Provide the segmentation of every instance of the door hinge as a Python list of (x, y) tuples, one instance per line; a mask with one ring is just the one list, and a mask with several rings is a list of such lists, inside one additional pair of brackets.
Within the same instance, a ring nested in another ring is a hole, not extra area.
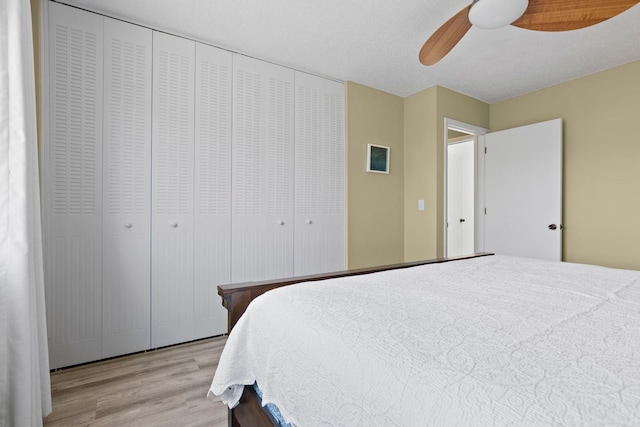
[(487, 147), (484, 147), (484, 153), (487, 154)]
[(484, 211), (485, 216), (487, 213), (487, 209), (485, 206)]

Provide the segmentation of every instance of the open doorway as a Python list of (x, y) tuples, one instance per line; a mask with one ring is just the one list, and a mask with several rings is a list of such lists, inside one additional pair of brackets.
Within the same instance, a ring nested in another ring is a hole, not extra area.
[(484, 238), (483, 233), (484, 227), (482, 211), (484, 183), (484, 163), (483, 158), (484, 142), (483, 135), (487, 133), (487, 129), (445, 118), (444, 165), (444, 225), (444, 256), (457, 256), (482, 251), (484, 247)]

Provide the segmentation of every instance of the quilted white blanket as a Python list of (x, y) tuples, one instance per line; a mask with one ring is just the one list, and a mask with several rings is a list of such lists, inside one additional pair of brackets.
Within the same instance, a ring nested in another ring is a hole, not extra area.
[(263, 402), (277, 404), (286, 420), (300, 426), (640, 426), (640, 272), (498, 256), (488, 257), (283, 287), (267, 293), (253, 301), (230, 335), (210, 389), (232, 408), (238, 402), (244, 385), (257, 382), (263, 393)]

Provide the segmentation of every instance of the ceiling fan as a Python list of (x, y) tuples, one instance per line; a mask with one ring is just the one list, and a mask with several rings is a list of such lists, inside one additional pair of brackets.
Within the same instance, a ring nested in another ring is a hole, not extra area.
[(573, 30), (587, 27), (609, 19), (623, 12), (640, 2), (640, 0), (474, 0), (471, 4), (460, 11), (442, 25), (425, 43), (419, 53), (419, 61), (425, 65), (433, 65), (449, 53), (468, 31), (472, 25), (486, 29), (499, 28), (510, 24), (524, 29), (553, 32)]

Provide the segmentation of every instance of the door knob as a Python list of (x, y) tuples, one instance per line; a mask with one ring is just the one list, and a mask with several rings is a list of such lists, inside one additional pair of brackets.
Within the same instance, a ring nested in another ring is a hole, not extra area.
[(132, 228), (132, 223), (126, 223), (125, 222), (124, 227), (128, 229), (131, 228)]
[(464, 223), (466, 220), (463, 218), (462, 217), (459, 221), (460, 223)]
[(548, 229), (552, 230), (556, 230), (557, 229), (557, 225), (555, 224), (550, 224), (548, 227)]
[(170, 224), (171, 227), (176, 228), (178, 225), (178, 223), (176, 222), (174, 222)]

